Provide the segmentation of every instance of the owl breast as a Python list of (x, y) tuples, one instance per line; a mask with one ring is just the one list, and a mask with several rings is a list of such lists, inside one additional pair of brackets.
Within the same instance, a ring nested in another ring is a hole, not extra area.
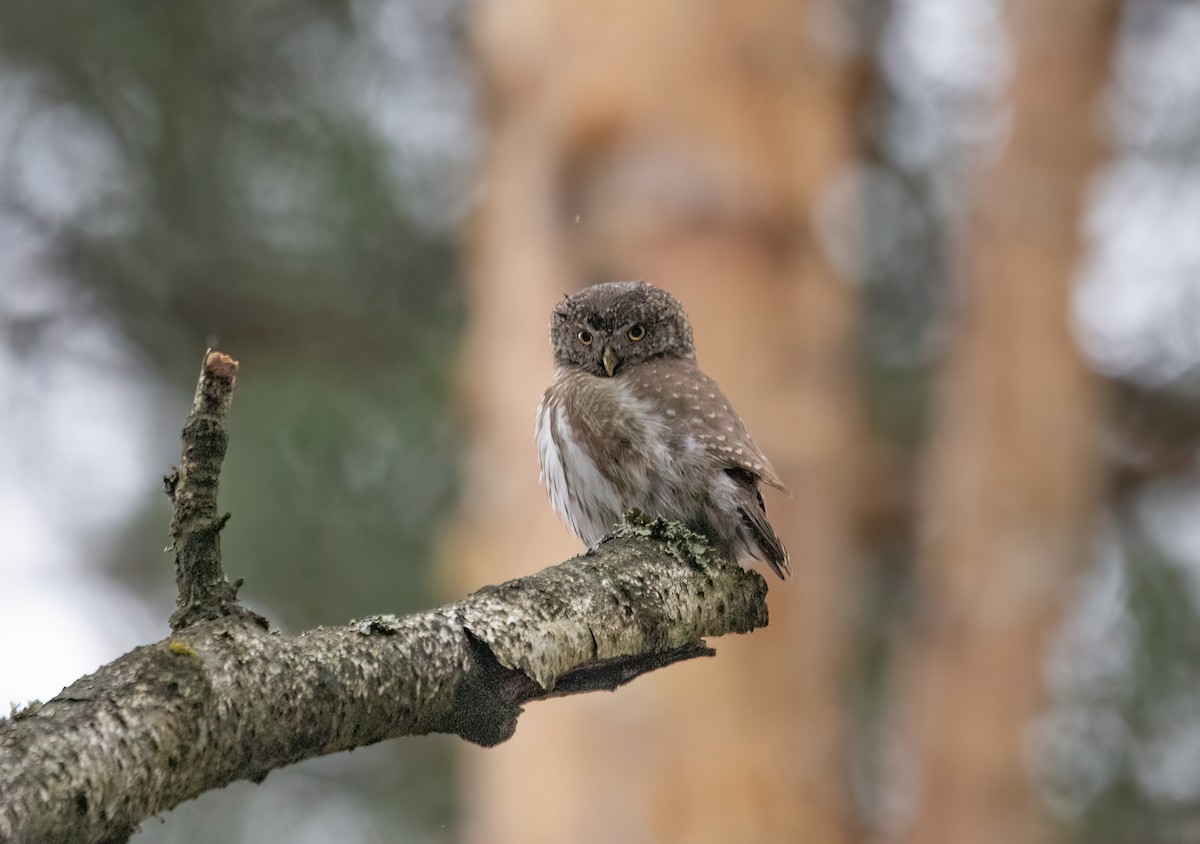
[(679, 487), (682, 478), (675, 477), (685, 464), (649, 401), (636, 396), (626, 378), (602, 378), (579, 372), (561, 372), (544, 395), (537, 412), (535, 431), (542, 477), (554, 509), (584, 543), (594, 547), (631, 508), (665, 514), (662, 504), (664, 490)]

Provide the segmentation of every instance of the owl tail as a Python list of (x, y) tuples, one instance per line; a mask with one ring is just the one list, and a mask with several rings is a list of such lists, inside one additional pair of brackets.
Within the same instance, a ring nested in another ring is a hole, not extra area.
[(776, 574), (782, 579), (786, 578), (791, 572), (786, 550), (767, 519), (764, 510), (751, 507), (742, 507), (740, 513), (744, 524), (749, 531), (758, 551), (755, 555), (765, 560)]
[(742, 523), (748, 534), (750, 550), (753, 555), (767, 562), (775, 573), (782, 579), (790, 575), (791, 571), (786, 550), (767, 518), (764, 503), (758, 485), (757, 478), (737, 478), (742, 481), (738, 497), (738, 509)]

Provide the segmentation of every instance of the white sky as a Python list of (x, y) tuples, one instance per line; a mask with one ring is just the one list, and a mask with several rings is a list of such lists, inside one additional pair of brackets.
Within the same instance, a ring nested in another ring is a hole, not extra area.
[[(0, 441), (8, 445), (0, 451), (0, 566), (5, 587), (0, 593), (0, 705), (52, 697), (67, 683), (139, 643), (157, 639), (166, 633), (165, 612), (157, 621), (138, 600), (99, 571), (90, 570), (89, 547), (107, 548), (114, 535), (155, 490), (156, 478), (170, 463), (155, 471), (151, 444), (162, 441), (161, 418), (167, 395), (122, 349), (119, 338), (100, 320), (83, 316), (58, 316), (61, 323), (45, 331), (50, 343), (21, 360), (10, 343), (0, 342)], [(62, 313), (62, 291), (17, 241), (30, 242), (27, 234), (0, 228), (0, 311), (10, 320), (40, 320)]]

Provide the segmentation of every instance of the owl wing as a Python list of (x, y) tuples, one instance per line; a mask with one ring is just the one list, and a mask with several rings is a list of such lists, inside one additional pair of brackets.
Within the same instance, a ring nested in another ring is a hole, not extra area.
[(718, 465), (744, 473), (783, 492), (788, 491), (765, 455), (751, 437), (743, 423), (715, 382), (690, 361), (678, 360), (666, 361), (661, 360), (644, 363), (630, 384), (638, 399), (657, 403), (667, 417), (679, 420), (678, 430), (706, 452)]

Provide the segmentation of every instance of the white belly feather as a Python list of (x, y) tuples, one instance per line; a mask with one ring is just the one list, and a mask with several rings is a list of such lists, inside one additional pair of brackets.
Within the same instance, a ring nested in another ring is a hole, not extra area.
[[(659, 494), (664, 486), (663, 481), (680, 470), (679, 455), (670, 454), (660, 426), (652, 423), (656, 416), (618, 378), (588, 380), (585, 388), (604, 391), (612, 407), (630, 427), (635, 425), (641, 437), (642, 458), (622, 461), (602, 472), (580, 442), (570, 423), (570, 416), (561, 393), (553, 388), (547, 392), (538, 408), (535, 429), (542, 481), (548, 492), (553, 509), (590, 548), (609, 533), (627, 511), (634, 507), (649, 512), (662, 512)], [(622, 481), (620, 488), (609, 478), (618, 471)], [(665, 487), (675, 486), (669, 480)]]
[[(553, 509), (590, 548), (609, 533), (622, 514), (620, 495), (614, 484), (600, 472), (591, 458), (585, 454), (577, 442), (569, 422), (566, 408), (557, 402), (547, 403), (545, 397), (538, 410), (535, 432), (541, 469), (541, 479), (548, 491)], [(552, 426), (558, 437), (552, 436)]]

